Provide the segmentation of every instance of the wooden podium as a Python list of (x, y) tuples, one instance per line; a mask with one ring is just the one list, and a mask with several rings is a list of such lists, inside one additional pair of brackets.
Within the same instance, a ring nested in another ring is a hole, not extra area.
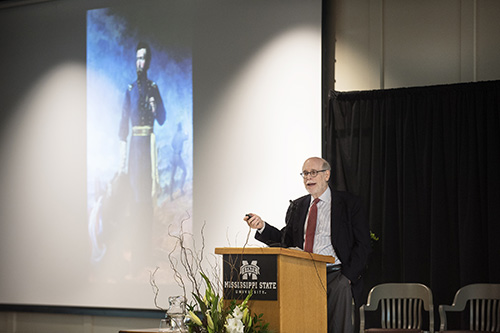
[[(254, 291), (249, 303), (253, 314), (263, 314), (263, 319), (269, 323), (269, 328), (275, 332), (327, 332), (326, 265), (335, 261), (333, 257), (314, 254), (299, 250), (284, 248), (269, 248), (216, 248), (214, 253), (223, 255), (224, 267), (223, 281), (224, 293), (226, 294), (226, 287), (236, 287), (243, 286)], [(276, 264), (277, 282), (258, 281), (260, 276), (267, 270), (273, 270)], [(232, 271), (237, 273), (228, 278), (228, 260)], [(243, 300), (246, 295), (240, 290), (235, 290), (242, 295), (233, 299)], [(262, 299), (262, 294), (270, 294), (272, 299)], [(236, 277), (239, 281), (227, 281)]]

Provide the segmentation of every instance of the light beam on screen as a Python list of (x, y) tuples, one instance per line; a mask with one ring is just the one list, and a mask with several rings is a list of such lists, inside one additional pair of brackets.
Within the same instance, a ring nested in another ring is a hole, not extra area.
[[(210, 111), (213, 115), (204, 126), (225, 129), (213, 134), (212, 146), (217, 146), (222, 155), (203, 147), (198, 149), (199, 159), (218, 161), (214, 164), (204, 163), (204, 170), (209, 176), (220, 173), (220, 165), (231, 166), (224, 169), (224, 179), (235, 179), (230, 192), (221, 191), (219, 201), (232, 203), (225, 206), (225, 212), (232, 223), (225, 233), (232, 246), (243, 246), (249, 229), (241, 220), (250, 208), (278, 227), (284, 226), (284, 216), (290, 200), (306, 194), (302, 181), (299, 175), (305, 158), (312, 156), (321, 156), (321, 34), (316, 25), (299, 25), (278, 34), (254, 51), (251, 56), (227, 82)], [(224, 246), (220, 241), (220, 230), (207, 228), (206, 239), (209, 246)], [(218, 188), (218, 177), (206, 177), (199, 180), (197, 190)], [(251, 246), (263, 246), (260, 242), (255, 241), (252, 234), (249, 240)], [(241, 163), (252, 172), (241, 175)], [(217, 220), (217, 216), (205, 215), (206, 220)], [(238, 138), (229, 141), (225, 138)], [(277, 197), (277, 188), (281, 195)], [(210, 153), (211, 157), (203, 156)]]
[[(95, 9), (87, 12), (87, 169), (88, 235), (92, 250), (88, 259), (92, 264), (91, 282), (97, 284), (125, 284), (149, 285), (149, 274), (158, 266), (168, 268), (169, 253), (175, 248), (176, 239), (169, 234), (177, 235), (182, 227), (185, 232), (192, 232), (193, 126), (192, 87), (192, 58), (190, 46), (190, 30), (179, 26), (179, 21), (157, 14), (157, 7), (144, 7)], [(177, 286), (170, 271), (156, 280), (164, 289)]]

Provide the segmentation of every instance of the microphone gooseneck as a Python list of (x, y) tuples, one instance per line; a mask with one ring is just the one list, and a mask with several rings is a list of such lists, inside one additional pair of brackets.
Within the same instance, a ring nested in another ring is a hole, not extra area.
[(280, 246), (281, 244), (281, 247), (286, 248), (288, 247), (285, 242), (287, 232), (293, 215), (296, 207), (296, 203), (291, 200), (289, 200), (290, 205), (285, 220), (285, 226), (282, 231)]

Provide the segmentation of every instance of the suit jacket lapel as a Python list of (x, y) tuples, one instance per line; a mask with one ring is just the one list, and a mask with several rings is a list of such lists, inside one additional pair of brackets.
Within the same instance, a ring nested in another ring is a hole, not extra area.
[(304, 227), (306, 222), (307, 214), (309, 209), (309, 205), (311, 200), (311, 197), (312, 196), (308, 195), (304, 197), (304, 200), (300, 201), (298, 206), (298, 216), (299, 220), (298, 227), (298, 239), (302, 241), (300, 242), (302, 246), (303, 249), (304, 231)]

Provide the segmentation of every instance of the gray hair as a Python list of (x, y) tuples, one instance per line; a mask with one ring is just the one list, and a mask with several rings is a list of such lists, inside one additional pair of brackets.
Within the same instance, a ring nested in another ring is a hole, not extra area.
[(322, 169), (327, 170), (331, 170), (331, 167), (327, 160), (322, 159), (323, 161)]

